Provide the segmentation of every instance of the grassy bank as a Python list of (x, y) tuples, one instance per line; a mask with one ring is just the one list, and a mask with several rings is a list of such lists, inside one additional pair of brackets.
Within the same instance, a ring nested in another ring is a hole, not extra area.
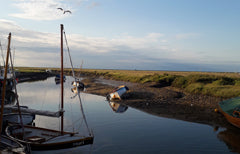
[(227, 73), (205, 72), (183, 72), (161, 71), (139, 71), (117, 70), (82, 70), (82, 74), (99, 76), (103, 76), (104, 78), (124, 81), (135, 82), (140, 83), (155, 82), (157, 87), (171, 86), (183, 89), (187, 92), (191, 93), (208, 95), (227, 98), (238, 96), (240, 95), (240, 75), (237, 73)]
[[(157, 87), (171, 86), (183, 89), (187, 92), (191, 93), (209, 95), (219, 97), (229, 98), (231, 97), (240, 96), (240, 73), (229, 73), (207, 72), (185, 72), (163, 71), (148, 71), (126, 70), (102, 70), (84, 69), (80, 71), (82, 75), (102, 77), (109, 79), (133, 82), (140, 83), (155, 82)], [(19, 72), (45, 72), (46, 68), (18, 67)], [(76, 74), (79, 74), (78, 70), (76, 70)], [(60, 69), (51, 69), (55, 71)], [(66, 70), (70, 72), (70, 69)]]

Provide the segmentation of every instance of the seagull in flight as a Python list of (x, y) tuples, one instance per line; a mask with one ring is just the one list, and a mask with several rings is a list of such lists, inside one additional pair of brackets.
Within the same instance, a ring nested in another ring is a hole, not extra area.
[(69, 10), (65, 10), (62, 8), (56, 8), (59, 9), (61, 11), (63, 11), (63, 14), (68, 13), (72, 14), (73, 13)]
[(71, 13), (69, 14), (73, 13), (69, 10), (67, 10), (63, 12), (63, 14), (67, 13)]

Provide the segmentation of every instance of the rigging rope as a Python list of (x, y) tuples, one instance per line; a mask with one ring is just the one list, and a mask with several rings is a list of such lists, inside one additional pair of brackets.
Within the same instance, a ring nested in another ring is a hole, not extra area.
[[(20, 104), (19, 102), (17, 89), (16, 84), (17, 84), (16, 82), (16, 78), (15, 73), (13, 67), (13, 62), (11, 52), (11, 51), (10, 49), (9, 55), (10, 57), (11, 69), (13, 77), (13, 81), (15, 93), (15, 96), (17, 101), (18, 113), (19, 111), (20, 124), (22, 128), (23, 138), (25, 138), (25, 133), (24, 129), (23, 120), (20, 108)], [(31, 148), (29, 144), (27, 142), (26, 147), (29, 152), (31, 151)]]
[(5, 68), (5, 62), (3, 52), (1, 41), (0, 42), (1, 52), (3, 61), (3, 65)]
[[(88, 125), (87, 122), (85, 114), (83, 110), (83, 107), (80, 95), (80, 92), (78, 88), (76, 88), (77, 90), (77, 94), (79, 99), (80, 105), (80, 109), (85, 123), (88, 131), (90, 135), (92, 135)], [(66, 44), (69, 56), (70, 64), (71, 64), (72, 72), (75, 82), (77, 82), (77, 78), (76, 78), (73, 66), (71, 57), (69, 48), (65, 32), (65, 29), (64, 32), (65, 42)]]

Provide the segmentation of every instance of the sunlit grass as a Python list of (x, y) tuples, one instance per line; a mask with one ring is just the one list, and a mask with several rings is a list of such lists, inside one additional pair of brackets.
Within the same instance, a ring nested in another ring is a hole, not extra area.
[[(89, 76), (103, 77), (109, 79), (132, 82), (141, 83), (153, 82), (165, 86), (171, 86), (183, 89), (185, 91), (191, 93), (209, 95), (218, 97), (222, 97), (226, 98), (238, 96), (240, 95), (240, 77), (239, 73), (212, 72), (188, 72), (166, 71), (151, 71), (129, 70), (119, 70), (89, 69), (76, 69), (76, 74), (88, 75)], [(42, 72), (46, 70), (46, 68), (19, 67), (18, 70), (21, 72)], [(53, 71), (59, 71), (59, 68), (52, 68)], [(71, 71), (71, 69), (66, 69), (67, 72)]]

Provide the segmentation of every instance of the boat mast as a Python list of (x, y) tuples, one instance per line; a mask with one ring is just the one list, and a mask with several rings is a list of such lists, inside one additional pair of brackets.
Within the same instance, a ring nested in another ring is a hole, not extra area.
[[(61, 84), (61, 110), (63, 111), (64, 106), (63, 102), (64, 104), (64, 99), (63, 97), (64, 93), (63, 88), (64, 90), (63, 79), (63, 24), (59, 25), (61, 26), (61, 73), (60, 77), (62, 78), (60, 78)], [(63, 121), (64, 123), (63, 119), (64, 121), (63, 116), (64, 116), (62, 112), (61, 119), (61, 135), (63, 135)]]
[[(3, 115), (4, 103), (6, 86), (7, 74), (8, 65), (9, 55), (10, 49), (11, 37), (11, 33), (9, 33), (8, 42), (7, 52), (6, 61), (5, 69), (4, 74), (4, 78), (2, 92), (2, 97), (1, 108), (0, 123), (0, 134), (2, 131), (2, 127)], [(1, 141), (1, 136), (0, 139)]]

